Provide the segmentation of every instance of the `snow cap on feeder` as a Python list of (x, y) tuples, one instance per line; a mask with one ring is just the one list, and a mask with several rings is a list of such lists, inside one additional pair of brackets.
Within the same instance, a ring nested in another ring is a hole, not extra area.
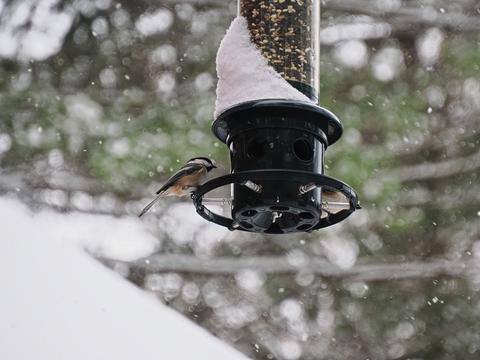
[[(327, 110), (317, 106), (319, 83), (319, 0), (273, 2), (265, 0), (239, 0), (239, 16), (235, 18), (221, 43), (217, 56), (218, 85), (213, 132), (230, 150), (231, 174), (210, 181), (200, 187), (192, 196), (198, 213), (209, 220), (233, 229), (276, 234), (309, 231), (332, 225), (349, 216), (358, 206), (357, 195), (348, 185), (324, 175), (324, 155), (326, 148), (340, 138), (343, 129), (336, 116)], [(215, 188), (233, 183), (232, 218), (226, 218), (210, 211), (202, 203), (203, 195)]]

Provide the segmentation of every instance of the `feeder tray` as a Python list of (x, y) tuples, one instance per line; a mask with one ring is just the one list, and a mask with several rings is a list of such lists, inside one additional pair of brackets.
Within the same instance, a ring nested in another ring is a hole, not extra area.
[[(347, 218), (351, 213), (360, 208), (357, 197), (353, 189), (340, 181), (323, 175), (300, 171), (286, 170), (256, 170), (236, 173), (216, 178), (209, 181), (201, 186), (191, 195), (198, 214), (207, 220), (232, 230), (238, 230), (276, 234), (299, 232), (308, 232), (333, 225)], [(233, 219), (216, 214), (203, 205), (203, 198), (205, 194), (220, 187), (230, 184), (245, 186), (248, 181), (255, 184), (277, 182), (287, 182), (298, 188), (303, 184), (314, 184), (309, 188), (312, 192), (320, 188), (340, 193), (349, 201), (345, 204), (323, 202), (320, 210), (308, 202), (308, 193), (298, 195), (299, 201), (282, 202), (273, 205), (261, 200), (261, 194), (254, 190), (248, 189), (257, 194), (258, 202), (254, 205), (244, 208)], [(331, 212), (329, 208), (334, 211), (339, 205), (344, 208), (337, 212)]]
[[(240, 104), (225, 111), (216, 120), (213, 125), (213, 133), (230, 148), (231, 174), (214, 179), (197, 188), (192, 197), (197, 212), (206, 219), (228, 228), (254, 232), (278, 234), (297, 232), (307, 232), (332, 225), (346, 218), (354, 211), (359, 208), (357, 196), (352, 188), (342, 182), (324, 175), (324, 154), (327, 147), (339, 139), (342, 133), (342, 126), (336, 116), (327, 110), (310, 103), (284, 100), (259, 100)], [(232, 218), (227, 218), (214, 213), (203, 205), (203, 196), (211, 190), (233, 183)], [(322, 195), (329, 194), (328, 199), (322, 199)], [(340, 203), (330, 199), (341, 199)]]

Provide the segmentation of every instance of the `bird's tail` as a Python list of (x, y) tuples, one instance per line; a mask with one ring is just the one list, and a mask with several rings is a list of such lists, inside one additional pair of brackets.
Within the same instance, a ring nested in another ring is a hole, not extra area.
[(152, 208), (152, 206), (164, 195), (163, 191), (162, 193), (158, 194), (150, 203), (146, 205), (138, 216), (139, 218), (141, 217)]

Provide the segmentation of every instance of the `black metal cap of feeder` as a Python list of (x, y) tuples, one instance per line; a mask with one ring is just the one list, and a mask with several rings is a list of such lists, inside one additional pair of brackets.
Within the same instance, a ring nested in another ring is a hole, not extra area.
[[(270, 100), (259, 100), (243, 103), (233, 107), (220, 114), (213, 124), (212, 129), (218, 139), (230, 146), (233, 138), (240, 133), (246, 131), (256, 128), (267, 129), (289, 129), (303, 131), (309, 133), (320, 140), (326, 147), (336, 142), (342, 136), (343, 128), (338, 118), (331, 112), (319, 106), (305, 102), (286, 100), (272, 99)], [(300, 155), (299, 161), (302, 160), (302, 156), (298, 151), (303, 147), (297, 142), (297, 155)], [(308, 157), (306, 153), (303, 158)]]
[[(201, 186), (191, 195), (199, 214), (209, 220), (229, 228), (255, 232), (277, 234), (299, 232), (307, 232), (332, 225), (346, 218), (359, 207), (357, 196), (352, 188), (342, 182), (324, 175), (324, 151), (339, 139), (342, 133), (341, 123), (333, 113), (315, 104), (318, 92), (319, 20), (319, 1), (295, 2), (282, 2), (239, 0), (239, 14), (246, 18), (252, 40), (270, 65), (288, 82), (313, 101), (300, 101), (276, 99), (263, 99), (238, 104), (222, 112), (215, 121), (212, 129), (217, 138), (229, 147), (231, 162), (231, 174), (212, 180)], [(214, 213), (203, 205), (203, 196), (214, 189), (233, 183), (231, 219)]]

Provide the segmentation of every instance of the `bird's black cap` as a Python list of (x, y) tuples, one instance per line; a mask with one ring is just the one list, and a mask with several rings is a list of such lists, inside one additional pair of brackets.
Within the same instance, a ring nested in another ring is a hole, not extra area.
[(190, 162), (196, 160), (203, 160), (207, 162), (211, 167), (216, 168), (216, 166), (214, 165), (212, 160), (206, 157), (194, 157), (196, 158), (192, 158), (189, 160), (187, 161)]

